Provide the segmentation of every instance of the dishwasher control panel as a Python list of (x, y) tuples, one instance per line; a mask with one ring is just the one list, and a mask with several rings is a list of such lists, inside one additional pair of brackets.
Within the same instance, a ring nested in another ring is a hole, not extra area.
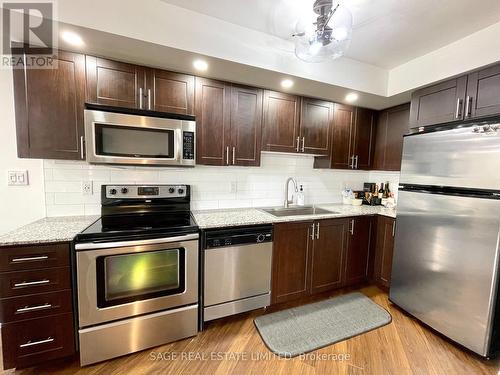
[(229, 246), (237, 246), (255, 244), (268, 242), (272, 242), (273, 238), (272, 226), (266, 226), (264, 227), (252, 227), (236, 228), (211, 231), (207, 232), (205, 236), (205, 249)]

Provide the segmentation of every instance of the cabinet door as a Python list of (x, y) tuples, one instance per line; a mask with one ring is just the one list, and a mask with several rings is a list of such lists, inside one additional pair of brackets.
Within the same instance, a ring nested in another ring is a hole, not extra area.
[(348, 286), (363, 282), (367, 279), (368, 271), (368, 263), (370, 243), (371, 227), (371, 222), (372, 218), (368, 216), (361, 216), (349, 220), (348, 239), (348, 246), (345, 269), (345, 285)]
[(271, 151), (296, 153), (299, 149), (298, 139), (299, 133), (300, 97), (288, 94), (265, 90), (264, 93), (264, 114), (262, 134), (262, 144), (263, 150)]
[(332, 150), (331, 168), (336, 169), (350, 169), (352, 164), (353, 148), (352, 142), (354, 127), (354, 107), (340, 104), (335, 104)]
[(371, 169), (373, 162), (374, 146), (376, 122), (376, 111), (364, 108), (356, 108), (355, 117), (355, 125), (353, 145), (353, 154), (355, 155), (356, 159), (355, 165), (356, 169)]
[(439, 84), (415, 91), (412, 95), (410, 117), (410, 127), (412, 128), (455, 121), (464, 120), (464, 105), (467, 80), (467, 76), (463, 76)]
[(194, 76), (166, 71), (157, 69), (152, 69), (148, 72), (147, 97), (147, 103), (146, 108), (157, 111), (180, 114), (194, 115)]
[(83, 55), (60, 51), (56, 59), (57, 69), (13, 69), (18, 157), (25, 158), (67, 159), (79, 160), (84, 159), (82, 147), (84, 134), (83, 119), (85, 96), (85, 61)]
[(143, 109), (147, 109), (145, 93), (146, 77), (146, 71), (143, 67), (105, 59), (90, 56), (86, 56), (87, 92), (87, 101), (92, 103), (120, 107)]
[(334, 103), (308, 98), (302, 98), (301, 103), (300, 130), (300, 151), (307, 153), (321, 155), (329, 155), (330, 151), (330, 140), (331, 136), (334, 110)]
[(314, 222), (301, 222), (299, 223), (288, 223), (276, 224), (274, 228), (273, 261), (272, 284), (272, 290), (271, 294), (273, 303), (278, 303), (292, 300), (309, 295), (309, 270), (311, 240), (310, 235), (312, 234), (311, 227)]
[(343, 270), (344, 258), (346, 254), (347, 246), (348, 220), (344, 219), (336, 219), (332, 220), (320, 220), (315, 223), (316, 233), (312, 248), (311, 277), (311, 293), (318, 293), (338, 288), (342, 286)]
[(500, 114), (500, 65), (496, 65), (473, 73), (469, 75), (467, 92), (465, 116), (467, 118), (476, 118), (486, 116), (491, 116)]
[(392, 265), (394, 242), (395, 225), (396, 223), (395, 219), (379, 216), (377, 219), (377, 230), (376, 237), (375, 254), (374, 277), (376, 282), (383, 286), (388, 288), (390, 284)]
[(261, 139), (262, 115), (262, 105), (263, 95), (261, 89), (252, 88), (237, 86), (231, 86), (231, 164), (245, 166), (260, 166)]
[(392, 171), (400, 171), (401, 167), (401, 162), (403, 143), (403, 136), (408, 133), (409, 127), (409, 119), (410, 103), (387, 109), (379, 113), (376, 136), (375, 153), (373, 169)]
[(223, 82), (197, 77), (196, 80), (195, 103), (196, 123), (196, 162), (199, 164), (223, 166), (229, 164), (230, 122), (230, 86)]

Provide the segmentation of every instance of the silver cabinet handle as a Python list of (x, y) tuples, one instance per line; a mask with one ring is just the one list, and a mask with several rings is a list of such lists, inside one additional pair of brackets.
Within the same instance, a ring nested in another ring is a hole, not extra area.
[(20, 348), (23, 348), (38, 345), (52, 342), (55, 340), (51, 337), (48, 337), (47, 339), (36, 341), (28, 341), (27, 343), (19, 345)]
[(313, 240), (314, 242), (315, 236), (315, 226), (313, 222), (311, 225), (311, 235), (310, 233), (311, 240)]
[(351, 161), (350, 168), (353, 169), (354, 169), (354, 155), (353, 155), (350, 157)]
[(472, 101), (473, 98), (472, 97), (468, 95), (466, 98), (466, 102), (465, 117), (467, 118), (471, 117), (471, 113)]
[(143, 109), (143, 88), (139, 88), (139, 108), (142, 109)]
[(395, 237), (395, 229), (396, 221), (394, 219), (393, 223), (392, 234), (393, 237)]
[(151, 107), (152, 100), (151, 97), (151, 89), (148, 89), (148, 108), (149, 110), (153, 109)]
[(39, 261), (48, 259), (48, 256), (46, 255), (42, 256), (30, 257), (16, 258), (15, 258), (10, 261), (13, 263), (18, 263), (35, 261)]
[(320, 224), (321, 223), (317, 222), (316, 227), (316, 239), (319, 239), (320, 237)]
[(351, 228), (349, 230), (351, 235), (354, 235), (354, 225), (355, 221), (353, 218), (351, 221)]
[(85, 150), (84, 152), (85, 141), (84, 136), (80, 136), (80, 155), (82, 160), (86, 159), (85, 158)]
[(229, 146), (226, 146), (226, 164), (229, 165)]
[(41, 285), (46, 284), (51, 282), (47, 279), (44, 280), (30, 282), (24, 281), (20, 283), (16, 283), (15, 282), (14, 287), (23, 287)]
[(299, 152), (300, 150), (300, 137), (297, 137), (297, 139), (296, 152)]
[(462, 99), (458, 98), (457, 97), (457, 102), (456, 109), (455, 118), (458, 119), (462, 117), (462, 111), (461, 113), (462, 105)]
[(232, 164), (235, 165), (235, 147), (232, 147)]
[(356, 155), (355, 158), (355, 169), (358, 169), (359, 155)]
[(29, 307), (27, 306), (23, 308), (20, 308), (16, 310), (16, 313), (24, 313), (34, 311), (42, 310), (52, 308), (52, 304), (48, 303), (46, 303), (42, 305), (33, 306)]
[(305, 137), (302, 137), (302, 146), (301, 151), (304, 152), (305, 152)]

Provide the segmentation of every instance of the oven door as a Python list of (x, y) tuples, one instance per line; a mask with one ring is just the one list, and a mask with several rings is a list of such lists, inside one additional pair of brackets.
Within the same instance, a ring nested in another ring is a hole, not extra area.
[[(85, 130), (87, 161), (93, 163), (131, 164), (150, 165), (194, 165), (194, 152), (190, 149), (193, 147), (195, 122), (184, 120), (115, 113), (95, 110), (85, 110)], [(183, 144), (188, 142), (188, 149), (184, 150)]]
[(80, 328), (96, 324), (191, 304), (198, 302), (198, 233), (184, 236), (156, 239), (108, 243), (82, 243), (75, 246), (76, 251), (79, 322)]

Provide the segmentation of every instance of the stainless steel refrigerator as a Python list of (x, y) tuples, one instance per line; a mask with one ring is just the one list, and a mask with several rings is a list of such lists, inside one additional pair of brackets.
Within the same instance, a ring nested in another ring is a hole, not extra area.
[(482, 356), (488, 357), (498, 350), (500, 306), (498, 297), (500, 216), (500, 126), (493, 124), (477, 124), (445, 130), (405, 136), (404, 144), (398, 203), (395, 245), (390, 293), (390, 300), (432, 328), (458, 343)]

